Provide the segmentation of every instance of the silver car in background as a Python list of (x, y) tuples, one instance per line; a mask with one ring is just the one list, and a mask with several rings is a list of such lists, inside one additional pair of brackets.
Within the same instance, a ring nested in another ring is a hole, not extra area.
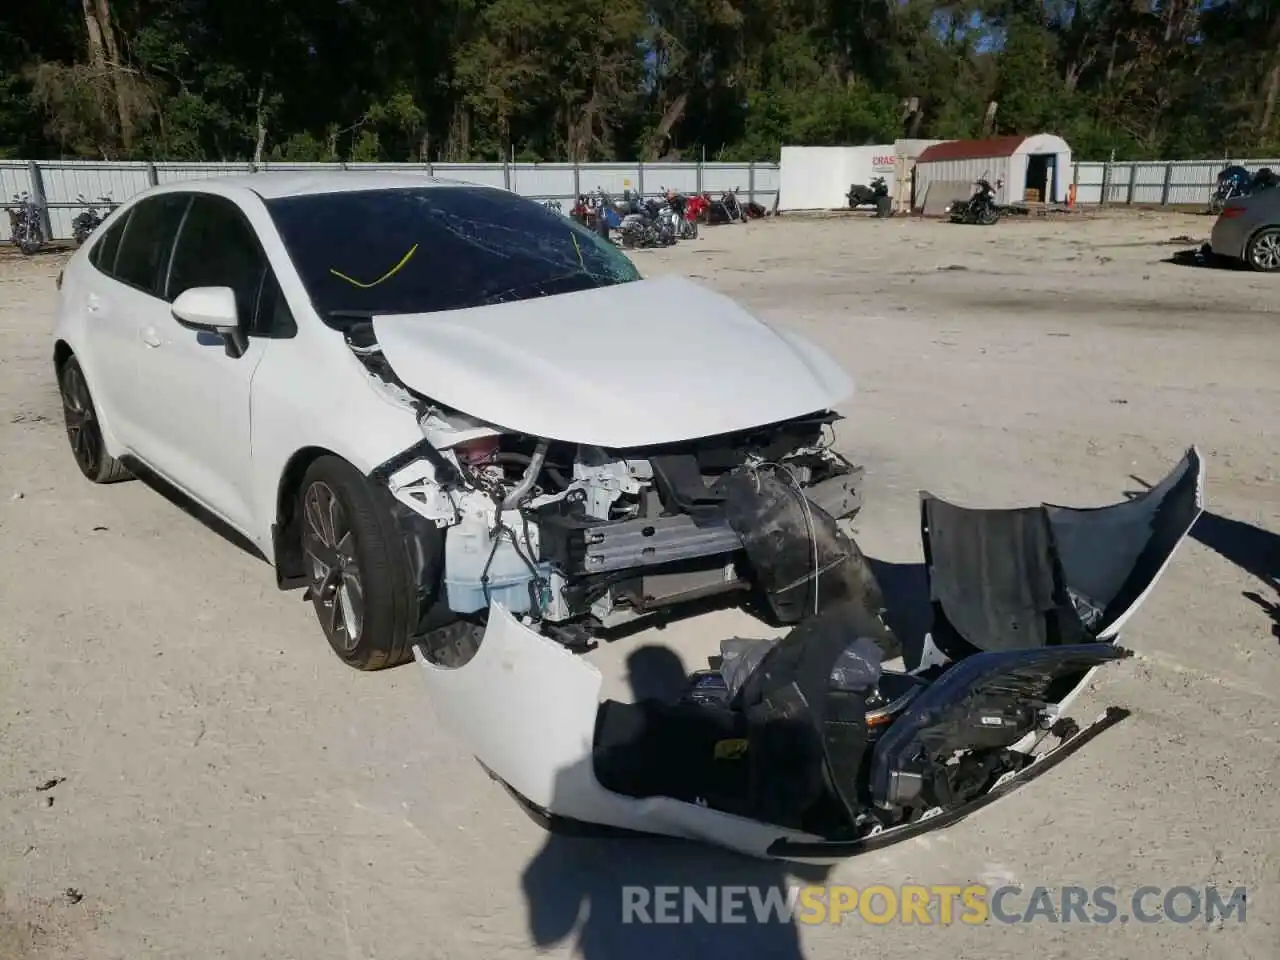
[(1266, 272), (1280, 272), (1280, 189), (1273, 188), (1247, 196), (1233, 198), (1227, 201), (1213, 228), (1209, 245), (1214, 255), (1242, 261), (1255, 270)]

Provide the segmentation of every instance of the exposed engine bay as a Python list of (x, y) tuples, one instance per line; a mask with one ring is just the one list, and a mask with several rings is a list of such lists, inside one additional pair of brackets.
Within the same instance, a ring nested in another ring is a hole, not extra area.
[(771, 620), (791, 624), (815, 609), (817, 592), (858, 590), (860, 585), (832, 583), (851, 541), (837, 535), (831, 521), (852, 518), (860, 508), (863, 471), (832, 449), (837, 414), (825, 411), (736, 433), (674, 444), (619, 450), (511, 433), (425, 398), (404, 386), (381, 354), (369, 326), (355, 325), (346, 331), (349, 346), (381, 386), (415, 409), (425, 441), (376, 471), (398, 501), (445, 533), (441, 600), (455, 616), (481, 614), (496, 601), (512, 613), (541, 623), (550, 635), (574, 648), (589, 645), (591, 632), (688, 601), (734, 592), (764, 604)]

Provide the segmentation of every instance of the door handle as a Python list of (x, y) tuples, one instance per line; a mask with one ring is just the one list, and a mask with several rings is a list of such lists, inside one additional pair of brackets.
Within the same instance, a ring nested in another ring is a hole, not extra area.
[(159, 334), (154, 327), (147, 327), (142, 330), (141, 337), (145, 345), (152, 348), (160, 347), (163, 342)]

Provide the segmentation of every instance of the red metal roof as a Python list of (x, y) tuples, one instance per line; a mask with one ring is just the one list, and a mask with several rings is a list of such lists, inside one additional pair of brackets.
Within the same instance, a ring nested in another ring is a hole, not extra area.
[(955, 140), (929, 146), (917, 157), (917, 163), (993, 158), (1010, 156), (1029, 138), (1017, 135), (996, 137), (982, 140)]

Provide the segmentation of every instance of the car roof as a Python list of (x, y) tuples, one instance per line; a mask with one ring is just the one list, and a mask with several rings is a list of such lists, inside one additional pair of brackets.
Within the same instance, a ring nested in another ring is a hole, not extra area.
[(423, 172), (326, 170), (322, 171), (272, 171), (181, 181), (165, 185), (161, 191), (214, 189), (218, 192), (251, 192), (266, 200), (298, 196), (373, 190), (443, 188), (486, 185), (433, 177)]

